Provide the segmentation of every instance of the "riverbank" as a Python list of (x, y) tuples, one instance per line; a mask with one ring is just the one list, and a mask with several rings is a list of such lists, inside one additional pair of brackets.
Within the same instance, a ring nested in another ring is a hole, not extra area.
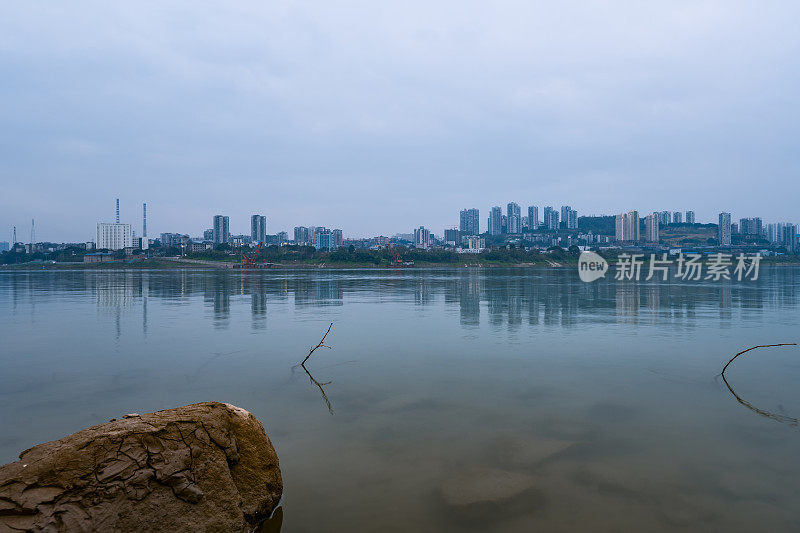
[[(10, 265), (0, 265), (0, 270), (130, 270), (155, 269), (159, 270), (186, 269), (219, 269), (242, 270), (240, 264), (232, 261), (219, 261), (176, 258), (152, 258), (134, 261), (113, 261), (101, 263), (66, 263), (34, 262)], [(333, 263), (301, 262), (274, 263), (267, 267), (244, 267), (247, 271), (264, 270), (310, 269), (327, 269), (340, 270), (351, 269), (404, 270), (426, 268), (486, 268), (509, 267), (531, 267), (554, 268), (575, 266), (576, 260), (565, 263), (553, 261), (532, 263), (528, 262), (515, 263), (493, 262), (438, 263), (432, 262), (417, 262), (412, 266), (395, 267), (388, 265), (377, 265), (369, 263), (357, 263), (337, 262)]]
[[(565, 254), (557, 258), (542, 257), (535, 261), (503, 261), (484, 259), (472, 256), (464, 257), (464, 261), (455, 261), (437, 262), (416, 260), (413, 265), (398, 267), (386, 263), (322, 261), (316, 259), (279, 262), (264, 264), (254, 267), (244, 267), (247, 271), (262, 270), (310, 269), (346, 270), (355, 269), (399, 270), (441, 268), (576, 268), (579, 256)], [(190, 269), (219, 269), (242, 270), (241, 264), (236, 261), (230, 261), (181, 257), (154, 257), (144, 259), (111, 261), (99, 263), (67, 262), (34, 262), (6, 265), (0, 265), (0, 270), (153, 270)], [(792, 266), (800, 264), (800, 257), (772, 257), (768, 256), (761, 259), (761, 265)], [(617, 260), (614, 256), (606, 258), (611, 265)], [(643, 262), (645, 266), (650, 263), (646, 257)]]

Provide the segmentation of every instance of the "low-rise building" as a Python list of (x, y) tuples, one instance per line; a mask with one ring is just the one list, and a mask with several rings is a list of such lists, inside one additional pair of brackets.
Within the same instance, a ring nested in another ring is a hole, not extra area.
[(83, 256), (83, 263), (95, 263), (110, 262), (115, 260), (113, 253), (108, 252), (106, 253), (88, 253)]
[(132, 232), (131, 224), (117, 223), (101, 223), (97, 223), (96, 236), (97, 249), (120, 250), (133, 245)]

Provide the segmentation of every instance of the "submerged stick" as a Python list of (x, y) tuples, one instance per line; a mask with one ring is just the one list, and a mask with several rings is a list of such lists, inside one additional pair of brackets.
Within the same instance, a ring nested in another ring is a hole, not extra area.
[(787, 415), (773, 413), (755, 406), (741, 398), (734, 390), (725, 377), (725, 371), (734, 360), (741, 355), (749, 351), (759, 348), (786, 346), (796, 346), (798, 343), (779, 343), (781, 344), (761, 345), (752, 347), (738, 353), (732, 358), (728, 362), (724, 367), (720, 375), (727, 388), (739, 403), (754, 412), (760, 415), (782, 423), (786, 423), (796, 427), (798, 424), (798, 419)]
[(301, 366), (304, 366), (305, 363), (317, 348), (324, 347), (331, 349), (331, 347), (324, 344), (325, 339), (330, 331), (332, 327), (333, 323), (331, 323), (328, 328), (321, 340), (316, 346), (311, 348), (308, 354), (305, 358), (301, 363)]
[(301, 366), (308, 376), (311, 382), (318, 387), (320, 391), (324, 401), (331, 415), (335, 414), (334, 413), (331, 403), (327, 396), (323, 386), (332, 383), (330, 381), (323, 383), (318, 382), (311, 374), (305, 366), (301, 364)]
[(306, 362), (310, 357), (318, 348), (323, 347), (330, 349), (333, 347), (324, 344), (326, 337), (330, 333), (333, 323), (330, 323), (329, 327), (318, 344), (310, 349), (308, 354), (299, 365), (295, 365), (292, 369), (293, 370), (299, 366), (305, 371), (311, 382), (318, 387), (329, 412), (332, 416), (334, 413), (331, 403), (326, 394), (323, 386), (330, 384), (330, 381), (321, 383), (315, 379), (305, 365)]
[(723, 374), (722, 378), (727, 388), (739, 403), (754, 412), (760, 415), (782, 423), (786, 423), (792, 426), (798, 426), (798, 419), (787, 415), (773, 413), (764, 409), (761, 409), (746, 401), (739, 396), (728, 382)]
[(796, 345), (798, 343), (778, 343), (780, 344), (761, 345), (755, 346), (742, 351), (738, 353), (731, 358), (725, 366), (724, 366), (720, 375), (724, 377), (724, 373), (728, 367), (736, 358), (745, 353), (758, 348), (773, 347)]

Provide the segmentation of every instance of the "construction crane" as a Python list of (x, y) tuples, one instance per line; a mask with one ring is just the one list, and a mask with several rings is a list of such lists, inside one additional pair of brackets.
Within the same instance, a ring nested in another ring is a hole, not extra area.
[(393, 266), (402, 267), (403, 265), (403, 261), (401, 256), (393, 249), (391, 248), (389, 249), (393, 257)]
[(392, 247), (388, 247), (389, 250), (393, 257), (393, 262), (392, 260), (391, 266), (399, 268), (412, 266), (414, 265), (414, 261), (404, 261), (398, 252), (393, 249)]
[(262, 248), (263, 242), (259, 242), (255, 250), (252, 255), (248, 255), (243, 248), (240, 254), (240, 266), (244, 268), (245, 267), (256, 267), (256, 260)]

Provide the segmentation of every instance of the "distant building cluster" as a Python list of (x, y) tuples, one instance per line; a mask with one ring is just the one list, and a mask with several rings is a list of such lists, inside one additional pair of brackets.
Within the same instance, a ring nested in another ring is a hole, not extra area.
[(661, 229), (672, 224), (695, 224), (695, 211), (688, 210), (684, 212), (667, 210), (658, 212), (654, 212), (644, 217), (644, 232), (641, 231), (641, 220), (636, 210), (616, 215), (615, 230), (615, 240), (620, 243), (636, 243), (642, 241), (649, 243), (659, 243), (661, 236)]
[[(80, 243), (87, 250), (98, 250), (95, 259), (104, 261), (107, 252), (146, 250), (153, 245), (188, 252), (197, 252), (225, 246), (290, 245), (312, 246), (318, 250), (331, 251), (343, 246), (353, 249), (376, 249), (397, 245), (421, 248), (449, 248), (460, 253), (474, 253), (489, 247), (518, 247), (546, 249), (553, 247), (665, 247), (671, 236), (691, 234), (690, 243), (707, 247), (770, 247), (774, 250), (799, 251), (798, 224), (786, 222), (764, 223), (761, 217), (746, 217), (734, 222), (729, 212), (719, 213), (715, 229), (712, 224), (698, 225), (694, 211), (657, 210), (641, 218), (638, 211), (632, 210), (612, 216), (578, 216), (578, 211), (568, 204), (560, 207), (529, 205), (525, 209), (515, 202), (489, 208), (485, 231), (481, 231), (479, 208), (460, 209), (457, 226), (446, 228), (440, 236), (424, 226), (418, 226), (409, 233), (346, 240), (341, 229), (332, 229), (322, 226), (295, 226), (291, 235), (283, 231), (269, 234), (266, 215), (251, 214), (249, 234), (232, 234), (229, 215), (215, 214), (211, 220), (211, 227), (203, 231), (201, 237), (193, 237), (186, 233), (162, 232), (156, 240), (147, 237), (147, 205), (142, 203), (142, 232), (138, 237), (132, 225), (120, 221), (119, 200), (116, 200), (115, 222), (97, 222), (94, 242)], [(31, 220), (31, 244), (18, 243), (14, 226), (12, 242), (0, 242), (0, 252), (19, 251), (30, 253), (54, 248), (34, 244), (34, 222)], [(694, 230), (703, 235), (700, 242), (692, 234)], [(709, 231), (715, 231), (714, 238), (710, 238)]]
[(331, 250), (343, 245), (344, 241), (342, 229), (330, 229), (320, 226), (311, 226), (307, 227), (299, 226), (294, 228), (294, 244), (303, 245), (309, 245), (321, 250)]
[(626, 213), (623, 213), (616, 215), (615, 226), (615, 232), (616, 240), (620, 242), (638, 242), (640, 239), (640, 228), (638, 211), (633, 210)]

